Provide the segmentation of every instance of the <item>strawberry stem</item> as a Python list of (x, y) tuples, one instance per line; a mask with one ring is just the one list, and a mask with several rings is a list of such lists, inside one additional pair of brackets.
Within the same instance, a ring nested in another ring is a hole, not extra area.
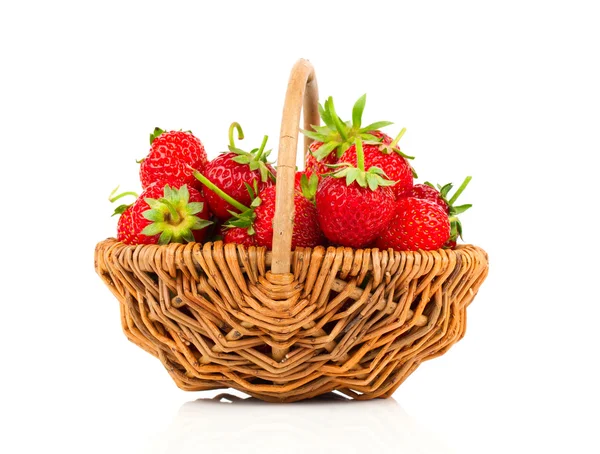
[(402, 137), (406, 131), (406, 128), (402, 128), (402, 129), (398, 135), (393, 141), (390, 145), (391, 149), (392, 148), (396, 147), (399, 141)]
[(234, 122), (230, 125), (229, 130), (229, 143), (230, 147), (235, 148), (234, 135), (234, 131), (237, 130), (238, 134), (238, 140), (240, 140), (244, 139), (244, 136), (243, 131), (240, 124), (236, 122)]
[(112, 203), (123, 197), (130, 195), (136, 197), (134, 198), (138, 198), (138, 194), (134, 192), (130, 191), (121, 193), (122, 194), (115, 195), (116, 191), (120, 188), (119, 187), (118, 185), (110, 194), (108, 200)]
[(335, 110), (332, 97), (328, 98), (328, 105), (331, 117), (338, 132), (344, 141), (348, 141), (348, 136), (346, 132), (346, 126), (341, 120), (337, 114)]
[(356, 147), (357, 161), (357, 168), (362, 172), (366, 171), (365, 170), (364, 159), (364, 153), (363, 149), (362, 140), (358, 137), (355, 142)]
[(457, 199), (467, 186), (471, 180), (472, 178), (471, 176), (467, 176), (461, 185), (456, 191), (452, 197), (448, 202), (448, 206), (452, 206)]
[(175, 223), (179, 223), (181, 219), (181, 217), (178, 212), (174, 205), (168, 200), (165, 198), (160, 198), (159, 201), (165, 205), (168, 209), (170, 213), (171, 217), (171, 220)]
[(242, 212), (249, 210), (249, 207), (247, 207), (231, 197), (209, 180), (206, 177), (196, 170), (195, 169), (194, 174), (195, 178), (201, 182), (205, 186), (231, 205), (233, 206)]
[(258, 152), (255, 159), (257, 161), (259, 161), (261, 156), (262, 156), (264, 149), (265, 149), (268, 138), (268, 137), (269, 136), (265, 135), (262, 142)]

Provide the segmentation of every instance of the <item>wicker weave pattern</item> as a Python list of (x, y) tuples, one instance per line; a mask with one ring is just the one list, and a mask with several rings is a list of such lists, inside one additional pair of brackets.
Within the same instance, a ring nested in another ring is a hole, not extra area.
[(95, 269), (120, 302), (122, 325), (127, 338), (160, 359), (178, 386), (185, 390), (235, 388), (266, 401), (295, 401), (337, 390), (358, 400), (390, 396), (422, 361), (441, 355), (465, 335), (466, 310), (487, 274), (487, 254), (481, 249), (469, 244), (456, 249), (425, 252), (400, 252), (343, 248), (296, 249), (292, 254), (292, 269), (290, 274), (270, 274), (271, 253), (259, 248), (215, 243), (160, 246), (128, 246), (108, 238), (96, 246)]

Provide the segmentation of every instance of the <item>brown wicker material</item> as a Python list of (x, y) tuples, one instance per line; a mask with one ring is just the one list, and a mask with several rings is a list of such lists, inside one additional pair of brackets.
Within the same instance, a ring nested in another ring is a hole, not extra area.
[(295, 156), (301, 107), (304, 100), (305, 127), (318, 123), (316, 80), (312, 66), (301, 59), (292, 71), (285, 103), (278, 160), (277, 201), (273, 253), (260, 248), (220, 243), (128, 246), (111, 238), (97, 244), (95, 256), (96, 271), (120, 302), (122, 326), (128, 339), (158, 358), (181, 389), (193, 391), (226, 388), (234, 388), (266, 401), (297, 401), (336, 390), (357, 399), (389, 397), (422, 361), (441, 355), (465, 335), (466, 308), (475, 296), (488, 271), (487, 253), (474, 245), (462, 245), (453, 250), (406, 252), (380, 251), (376, 249), (324, 248), (290, 250)]

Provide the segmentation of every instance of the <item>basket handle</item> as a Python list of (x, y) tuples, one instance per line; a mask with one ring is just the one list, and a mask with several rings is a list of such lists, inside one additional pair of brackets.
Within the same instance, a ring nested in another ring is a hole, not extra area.
[[(278, 151), (275, 213), (273, 223), (273, 251), (271, 271), (274, 274), (286, 274), (290, 272), (294, 208), (294, 185), (300, 117), (303, 107), (304, 113), (304, 129), (312, 131), (312, 125), (318, 126), (320, 122), (318, 107), (318, 88), (314, 68), (306, 59), (300, 59), (295, 64), (290, 75), (284, 105)], [(305, 136), (304, 141), (304, 151), (305, 157), (312, 139)]]

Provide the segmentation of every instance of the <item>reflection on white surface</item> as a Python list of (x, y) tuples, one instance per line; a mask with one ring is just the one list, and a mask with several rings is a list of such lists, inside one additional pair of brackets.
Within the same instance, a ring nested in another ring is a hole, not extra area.
[(244, 399), (231, 394), (222, 394), (212, 399), (200, 399), (188, 402), (182, 406), (170, 426), (152, 442), (151, 453), (259, 453), (273, 452), (282, 453), (341, 453), (345, 452), (378, 453), (438, 453), (443, 454), (452, 452), (432, 435), (418, 426), (393, 399), (365, 401), (352, 401), (336, 394), (331, 393), (319, 398), (292, 404), (269, 404), (250, 398)]

